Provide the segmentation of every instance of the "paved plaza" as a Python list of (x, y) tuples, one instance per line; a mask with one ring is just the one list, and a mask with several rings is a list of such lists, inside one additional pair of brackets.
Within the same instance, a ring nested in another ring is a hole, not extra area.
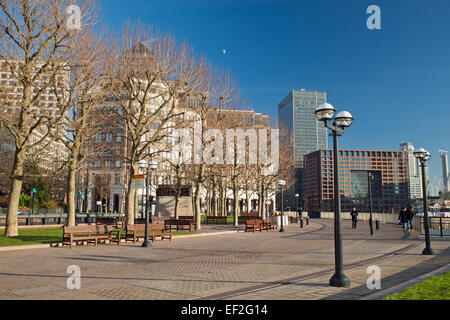
[[(367, 222), (360, 222), (357, 229), (351, 229), (351, 221), (343, 220), (343, 246), (345, 273), (351, 281), (351, 288), (336, 288), (328, 286), (328, 282), (334, 271), (334, 232), (332, 220), (312, 219), (309, 225), (302, 229), (296, 224), (289, 224), (284, 234), (277, 231), (248, 233), (236, 232), (236, 228), (231, 226), (206, 226), (205, 231), (212, 232), (235, 231), (215, 235), (176, 237), (171, 241), (155, 241), (152, 248), (141, 248), (140, 244), (102, 245), (98, 247), (53, 248), (0, 252), (0, 299), (112, 299), (116, 300), (133, 299), (195, 300), (202, 299), (260, 300), (335, 299), (360, 299), (374, 294), (378, 290), (368, 290), (366, 283), (368, 278), (367, 267), (375, 264), (381, 269), (381, 291), (420, 276), (450, 263), (450, 250), (448, 241), (432, 241), (435, 256), (425, 256), (421, 254), (424, 244), (415, 233), (403, 232), (397, 225), (384, 225), (371, 236)], [(69, 290), (67, 286), (67, 267), (77, 265), (81, 271), (81, 289)]]

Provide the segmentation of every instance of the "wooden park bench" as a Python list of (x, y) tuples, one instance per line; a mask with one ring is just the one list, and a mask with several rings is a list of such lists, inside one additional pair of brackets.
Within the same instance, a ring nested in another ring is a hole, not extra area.
[(116, 229), (122, 229), (123, 227), (123, 223), (118, 218), (114, 217), (96, 217), (96, 222), (94, 222), (98, 225), (111, 225)]
[(70, 227), (64, 226), (63, 233), (63, 237), (62, 246), (68, 245), (72, 248), (74, 242), (76, 245), (85, 243), (88, 245), (93, 243), (96, 247), (99, 242), (106, 243), (107, 239), (111, 243), (116, 242), (119, 246), (120, 242), (120, 231), (115, 229), (113, 225), (78, 225), (80, 226)]
[(179, 219), (184, 220), (189, 220), (193, 222), (194, 224), (194, 221), (195, 217), (193, 216), (179, 216)]
[(245, 228), (245, 232), (246, 232), (250, 231), (255, 232), (255, 230), (259, 230), (260, 232), (265, 229), (262, 228), (264, 228), (263, 221), (259, 219), (254, 219), (256, 220), (247, 220), (246, 223)]
[(242, 214), (244, 215), (240, 215), (239, 218), (241, 220), (247, 221), (248, 220), (253, 220), (260, 219), (260, 217), (256, 214)]
[(263, 222), (263, 230), (268, 230), (266, 231), (273, 230), (277, 229), (277, 224), (272, 224), (269, 219), (264, 219)]
[[(131, 241), (135, 243), (141, 238), (145, 238), (145, 224), (136, 224), (132, 225), (128, 225), (126, 228), (126, 232), (125, 241)], [(149, 233), (149, 240), (154, 241), (156, 237), (160, 237), (162, 240), (167, 239), (172, 240), (172, 231), (168, 231), (168, 232), (164, 230), (164, 225), (157, 223), (150, 224), (148, 229)], [(160, 231), (158, 232), (151, 232), (153, 231)]]
[(205, 223), (208, 224), (212, 223), (217, 224), (227, 224), (227, 217), (225, 216), (206, 216), (206, 218)]
[(187, 219), (169, 219), (164, 221), (164, 229), (167, 230), (171, 230), (182, 231), (189, 230), (189, 232), (193, 232), (197, 230), (197, 225), (191, 221)]

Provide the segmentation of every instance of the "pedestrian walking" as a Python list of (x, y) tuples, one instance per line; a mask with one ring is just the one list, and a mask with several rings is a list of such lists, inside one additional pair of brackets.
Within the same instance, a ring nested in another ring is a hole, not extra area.
[(407, 224), (408, 230), (412, 230), (413, 228), (413, 219), (414, 215), (413, 212), (412, 207), (410, 207), (406, 210), (406, 214)]
[(400, 223), (401, 223), (403, 230), (406, 231), (407, 227), (407, 212), (406, 207), (402, 209), (401, 210), (398, 218)]
[(353, 208), (352, 212), (351, 210), (352, 224), (352, 228), (355, 228), (356, 230), (358, 217), (358, 213), (356, 209), (357, 208)]

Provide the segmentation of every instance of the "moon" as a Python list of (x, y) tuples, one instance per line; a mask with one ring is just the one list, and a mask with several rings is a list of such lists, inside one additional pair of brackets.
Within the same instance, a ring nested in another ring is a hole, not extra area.
[(222, 49), (222, 53), (225, 55), (227, 53), (226, 49)]

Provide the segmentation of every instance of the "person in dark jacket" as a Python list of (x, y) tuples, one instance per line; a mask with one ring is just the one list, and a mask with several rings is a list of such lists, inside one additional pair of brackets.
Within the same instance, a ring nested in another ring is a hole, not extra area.
[(398, 219), (402, 225), (404, 231), (406, 231), (407, 227), (407, 212), (406, 207), (400, 211)]
[(357, 226), (358, 213), (356, 209), (357, 208), (353, 208), (352, 212), (351, 210), (352, 224), (352, 228), (356, 228)]
[(407, 226), (408, 230), (412, 230), (413, 226), (413, 219), (414, 215), (412, 209), (412, 207), (410, 207), (406, 210), (406, 214)]

